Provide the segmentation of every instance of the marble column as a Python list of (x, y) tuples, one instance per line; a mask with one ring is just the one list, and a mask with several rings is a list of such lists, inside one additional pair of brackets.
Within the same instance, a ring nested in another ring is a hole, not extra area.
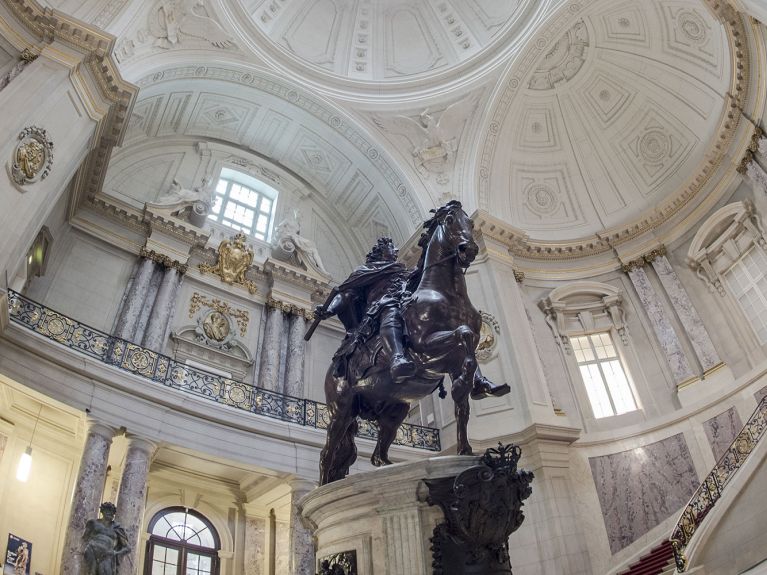
[(146, 300), (156, 263), (150, 259), (142, 257), (139, 261), (135, 276), (129, 286), (127, 296), (119, 313), (114, 335), (123, 339), (130, 340), (134, 338), (136, 330)]
[(132, 341), (138, 342), (142, 342), (149, 322), (157, 295), (164, 276), (164, 267), (160, 265), (155, 264), (154, 269), (144, 301), (133, 335)]
[(283, 313), (281, 308), (278, 303), (267, 302), (267, 318), (261, 356), (260, 376), (257, 386), (274, 391), (279, 391), (279, 381), (280, 347), (283, 328)]
[(97, 518), (107, 472), (107, 465), (110, 448), (115, 429), (88, 417), (86, 439), (74, 489), (70, 514), (66, 529), (60, 571), (62, 575), (80, 575), (81, 555), (80, 551), (82, 535), (87, 520)]
[(165, 268), (161, 285), (160, 285), (144, 335), (142, 345), (156, 352), (161, 353), (165, 344), (164, 339), (168, 324), (174, 308), (179, 285), (179, 271), (173, 267)]
[(7, 86), (17, 77), (19, 76), (29, 63), (33, 62), (37, 57), (34, 53), (27, 49), (25, 49), (20, 55), (20, 60), (5, 74), (0, 79), (0, 90), (3, 90)]
[(658, 295), (651, 284), (643, 267), (630, 264), (623, 269), (628, 273), (658, 340), (664, 352), (675, 383), (679, 384), (693, 377), (693, 373), (685, 355), (677, 334), (665, 313)]
[(303, 338), (305, 333), (306, 325), (306, 321), (303, 314), (295, 313), (290, 315), (290, 321), (288, 335), (287, 362), (285, 382), (285, 394), (296, 397), (304, 398), (304, 375), (305, 353), (305, 342)]
[(118, 571), (118, 575), (134, 575), (138, 564), (138, 553), (144, 551), (139, 549), (140, 533), (144, 516), (146, 500), (149, 467), (156, 448), (154, 442), (127, 433), (128, 446), (122, 473), (118, 497), (116, 519), (125, 529), (131, 550), (122, 560)]
[(295, 479), (290, 482), (291, 492), (290, 539), (290, 552), (289, 575), (307, 575), (315, 572), (315, 553), (312, 532), (303, 525), (301, 510), (297, 503), (317, 486), (314, 482), (301, 479)]
[(689, 298), (688, 294), (680, 282), (676, 273), (665, 255), (657, 255), (651, 262), (654, 269), (677, 314), (681, 323), (689, 338), (694, 351), (704, 371), (708, 370), (720, 364), (721, 360), (699, 315)]

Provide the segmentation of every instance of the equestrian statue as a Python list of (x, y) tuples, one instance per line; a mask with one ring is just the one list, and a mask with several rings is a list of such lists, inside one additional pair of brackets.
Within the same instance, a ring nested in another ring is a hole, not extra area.
[(354, 438), (358, 429), (357, 417), (376, 422), (379, 430), (377, 442), (371, 461), (376, 466), (389, 465), (388, 450), (409, 410), (409, 403), (423, 398), (439, 388), (441, 397), (445, 396), (443, 384), (445, 374), (450, 376), (457, 423), (457, 450), (459, 455), (472, 455), (468, 439), (469, 397), (477, 399), (508, 394), (509, 385), (495, 385), (482, 375), (474, 353), (480, 338), (481, 316), (469, 301), (464, 274), (480, 250), (473, 238), (473, 223), (456, 200), (432, 211), (433, 217), (426, 221), (418, 246), (423, 250), (417, 265), (412, 271), (397, 260), (397, 251), (391, 239), (382, 237), (368, 254), (365, 265), (359, 267), (342, 283), (332, 290), (325, 304), (316, 308), (314, 322), (304, 338), (309, 340), (320, 321), (336, 315), (346, 328), (346, 336), (334, 356), (325, 380), (325, 393), (330, 417), (326, 442), (320, 458), (320, 483), (324, 484), (344, 478), (357, 457)]

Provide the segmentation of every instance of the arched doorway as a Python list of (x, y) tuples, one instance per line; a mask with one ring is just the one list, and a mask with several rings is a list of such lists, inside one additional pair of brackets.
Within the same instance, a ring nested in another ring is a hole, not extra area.
[(198, 512), (181, 507), (171, 507), (158, 512), (150, 521), (148, 530), (150, 535), (147, 545), (144, 575), (218, 575), (219, 567), (218, 552), (220, 548), (220, 540), (218, 534), (210, 522)]

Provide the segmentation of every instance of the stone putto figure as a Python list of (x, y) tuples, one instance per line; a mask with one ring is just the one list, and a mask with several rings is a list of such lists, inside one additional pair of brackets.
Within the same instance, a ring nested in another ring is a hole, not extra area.
[(201, 185), (191, 189), (185, 188), (174, 177), (170, 189), (158, 199), (154, 205), (173, 209), (173, 215), (186, 218), (194, 225), (202, 227), (215, 202), (215, 189), (213, 180), (206, 176), (202, 178)]
[(101, 504), (100, 509), (101, 517), (97, 519), (91, 519), (87, 521), (82, 539), (83, 543), (83, 575), (116, 575), (121, 557), (129, 553), (130, 549), (126, 532), (115, 520), (116, 506), (112, 503), (106, 502)]
[(292, 210), (291, 216), (286, 218), (279, 223), (275, 229), (275, 251), (273, 255), (278, 259), (287, 259), (296, 263), (305, 269), (313, 269), (325, 275), (329, 275), (323, 264), (318, 250), (314, 242), (300, 234), (299, 210)]

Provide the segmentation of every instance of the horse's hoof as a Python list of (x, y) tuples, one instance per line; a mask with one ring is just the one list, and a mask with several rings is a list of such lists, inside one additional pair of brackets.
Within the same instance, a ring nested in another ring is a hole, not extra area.
[(373, 456), (372, 458), (371, 456), (371, 462), (373, 466), (378, 467), (389, 465), (393, 464), (392, 463), (388, 458), (382, 458), (377, 456)]
[(510, 391), (510, 387), (508, 384), (496, 385), (498, 386), (492, 385), (488, 380), (481, 383), (475, 384), (470, 395), (472, 399), (477, 400), (492, 396), (495, 397), (499, 397), (508, 394)]

